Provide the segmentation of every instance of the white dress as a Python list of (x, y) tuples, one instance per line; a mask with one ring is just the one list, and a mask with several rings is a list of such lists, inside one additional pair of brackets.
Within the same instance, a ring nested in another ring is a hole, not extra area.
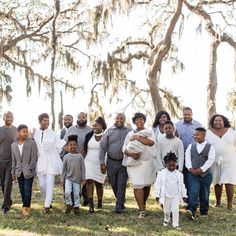
[(101, 173), (100, 167), (99, 156), (100, 141), (96, 141), (94, 134), (89, 141), (88, 143), (88, 147), (87, 154), (85, 158), (85, 172), (86, 180), (89, 179), (91, 179), (95, 181), (103, 184), (105, 179), (105, 175)]
[(215, 149), (216, 155), (215, 162), (212, 166), (213, 178), (213, 184), (231, 184), (236, 185), (236, 135), (235, 131), (231, 128), (228, 128), (227, 132), (220, 138), (211, 131), (209, 129), (206, 134), (206, 138), (207, 142), (213, 145)]
[[(154, 160), (155, 156), (155, 151), (152, 157), (150, 154), (150, 158), (144, 160), (140, 159), (141, 164), (140, 165), (132, 166), (127, 166), (127, 173), (133, 187), (133, 188), (138, 189), (143, 188), (143, 187), (152, 185), (155, 181), (156, 175), (156, 169)], [(134, 131), (130, 131), (127, 135), (123, 146), (123, 151), (125, 151), (126, 147), (128, 144), (132, 135), (134, 135)], [(156, 139), (154, 134), (152, 131), (152, 138), (148, 137), (148, 139), (150, 139), (154, 141), (154, 147), (149, 147), (151, 148), (155, 148), (156, 143)], [(125, 165), (125, 159), (124, 157), (123, 165)]]

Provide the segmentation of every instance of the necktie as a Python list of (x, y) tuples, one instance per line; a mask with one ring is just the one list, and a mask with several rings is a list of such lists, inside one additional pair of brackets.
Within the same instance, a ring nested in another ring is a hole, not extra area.
[(42, 130), (41, 140), (41, 144), (43, 141), (43, 136), (44, 132)]

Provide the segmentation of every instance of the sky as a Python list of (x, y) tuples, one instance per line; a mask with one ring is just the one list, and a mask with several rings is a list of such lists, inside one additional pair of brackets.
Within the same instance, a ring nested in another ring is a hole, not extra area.
[[(181, 42), (178, 47), (178, 56), (185, 66), (185, 70), (174, 75), (171, 72), (168, 64), (163, 64), (162, 73), (160, 83), (160, 87), (169, 89), (183, 101), (183, 105), (192, 107), (195, 119), (206, 125), (207, 116), (206, 105), (206, 97), (208, 77), (209, 53), (210, 38), (207, 33), (203, 30), (201, 35), (196, 35), (196, 28), (199, 23), (199, 18), (191, 15), (186, 23)], [(42, 89), (40, 95), (37, 91), (37, 83), (35, 83), (35, 88), (30, 98), (26, 98), (25, 87), (25, 80), (18, 70), (12, 73), (14, 78), (13, 87), (13, 100), (11, 105), (3, 103), (3, 111), (12, 110), (15, 115), (15, 124), (18, 125), (22, 123), (28, 124), (31, 127), (38, 127), (37, 117), (40, 113), (45, 112), (50, 113), (50, 101), (46, 94), (48, 90)], [(218, 50), (218, 60), (217, 65), (218, 79), (217, 102), (217, 112), (230, 117), (230, 115), (226, 110), (227, 94), (235, 85), (233, 70), (233, 50), (226, 44), (222, 44)], [(65, 114), (70, 113), (75, 117), (79, 111), (87, 111), (91, 86), (90, 71), (87, 70), (75, 76), (75, 78), (79, 78), (80, 84), (84, 84), (85, 88), (84, 91), (80, 90), (75, 97), (65, 91), (64, 95), (64, 110)], [(128, 19), (125, 17), (119, 19), (119, 23), (113, 22), (114, 27), (110, 29), (110, 40), (125, 38), (129, 35), (131, 30), (137, 34), (146, 34), (145, 29), (141, 33), (136, 23), (137, 18), (141, 17), (145, 12), (138, 12), (135, 17), (131, 15)], [(133, 73), (128, 73), (128, 77), (132, 79), (135, 78), (141, 87), (146, 79), (145, 69), (139, 64), (134, 69)], [(105, 110), (115, 112), (126, 105), (129, 98), (128, 94), (124, 91), (119, 92), (123, 94), (127, 94), (127, 100), (124, 96), (124, 103), (112, 108), (108, 104), (104, 104)], [(107, 55), (107, 51), (114, 49), (114, 43), (108, 43), (99, 52), (104, 59)], [(60, 113), (60, 102), (57, 98), (56, 107), (56, 113)], [(153, 122), (154, 116), (148, 118), (148, 122), (149, 126)], [(236, 35), (236, 31), (231, 33)], [(112, 124), (112, 120), (107, 123)]]

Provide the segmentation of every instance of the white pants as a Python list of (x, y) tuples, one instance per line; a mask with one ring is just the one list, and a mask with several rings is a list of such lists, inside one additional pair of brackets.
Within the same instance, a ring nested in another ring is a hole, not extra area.
[(51, 174), (46, 174), (46, 175), (42, 173), (37, 173), (39, 186), (42, 198), (44, 200), (45, 208), (49, 208), (52, 202), (53, 195), (54, 189), (54, 185), (55, 175)]
[(80, 203), (80, 184), (73, 182), (67, 179), (65, 181), (65, 201), (66, 205), (68, 205), (72, 206), (72, 202), (71, 195), (72, 189), (73, 191), (74, 203), (74, 207), (79, 207)]
[(165, 198), (164, 204), (163, 205), (164, 217), (164, 221), (169, 223), (170, 219), (170, 213), (172, 213), (172, 223), (173, 227), (178, 227), (179, 225), (179, 199), (177, 198)]

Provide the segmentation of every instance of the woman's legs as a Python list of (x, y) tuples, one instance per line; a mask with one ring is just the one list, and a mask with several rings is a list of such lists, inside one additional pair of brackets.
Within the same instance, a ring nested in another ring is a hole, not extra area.
[(89, 203), (89, 212), (92, 213), (94, 212), (94, 205), (93, 201), (94, 187), (94, 181), (92, 179), (88, 179), (87, 181), (86, 179), (86, 187), (87, 195)]
[(149, 196), (150, 192), (151, 186), (147, 186), (143, 188), (144, 192), (144, 201), (145, 211), (146, 209), (146, 202)]
[(234, 190), (234, 186), (231, 184), (225, 184), (226, 193), (227, 197), (227, 206), (228, 210), (232, 210), (233, 206), (232, 208), (233, 200)]
[(140, 211), (145, 211), (144, 198), (144, 190), (143, 188), (141, 189), (134, 189), (134, 195)]
[(218, 184), (214, 185), (214, 188), (216, 201), (214, 206), (217, 207), (221, 205), (221, 198), (223, 186)]
[(102, 208), (102, 204), (103, 194), (103, 184), (95, 181), (96, 190), (97, 194), (98, 203), (97, 208)]

